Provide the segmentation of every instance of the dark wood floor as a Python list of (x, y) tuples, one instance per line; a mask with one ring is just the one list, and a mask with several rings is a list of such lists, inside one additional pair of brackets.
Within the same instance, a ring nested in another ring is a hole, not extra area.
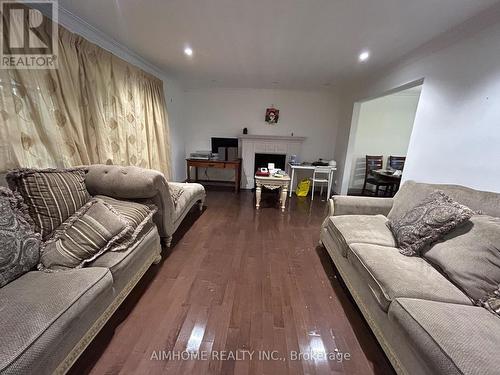
[[(190, 215), (174, 238), (174, 245), (159, 265), (153, 266), (106, 326), (70, 371), (74, 374), (325, 374), (392, 374), (393, 370), (359, 312), (338, 280), (326, 251), (318, 246), (319, 227), (326, 213), (325, 203), (316, 197), (312, 206), (308, 199), (292, 198), (284, 214), (277, 210), (274, 194), (263, 195), (262, 209), (255, 211), (253, 193), (246, 191), (238, 195), (231, 192), (209, 191), (204, 213)], [(208, 356), (210, 360), (198, 359), (168, 359), (168, 350), (180, 355), (185, 349)], [(258, 358), (259, 350), (261, 354), (280, 360)], [(302, 353), (302, 360), (294, 360), (297, 353)], [(237, 359), (230, 358), (231, 354), (238, 355)]]

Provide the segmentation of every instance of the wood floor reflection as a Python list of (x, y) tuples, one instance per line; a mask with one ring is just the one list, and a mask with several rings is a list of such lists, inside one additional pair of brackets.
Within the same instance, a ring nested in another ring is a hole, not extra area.
[[(289, 200), (285, 214), (277, 209), (276, 195), (263, 194), (261, 209), (255, 212), (253, 193), (246, 191), (237, 194), (227, 191), (208, 191), (205, 212), (190, 214), (174, 238), (173, 245), (160, 264), (153, 266), (71, 370), (72, 374), (361, 374), (392, 374), (393, 370), (362, 317), (338, 279), (326, 251), (318, 246), (319, 227), (326, 213), (325, 203), (316, 196), (312, 205), (307, 198)], [(176, 358), (187, 351), (208, 357)]]

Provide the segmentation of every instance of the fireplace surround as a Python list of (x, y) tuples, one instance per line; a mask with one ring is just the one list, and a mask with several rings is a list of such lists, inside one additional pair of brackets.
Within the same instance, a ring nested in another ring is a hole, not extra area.
[[(305, 141), (306, 137), (286, 136), (258, 135), (241, 135), (239, 138), (239, 148), (242, 160), (242, 165), (241, 188), (246, 189), (252, 189), (254, 186), (254, 177), (256, 169), (255, 156), (257, 154), (278, 155), (285, 156), (285, 167), (281, 169), (286, 169), (286, 164), (290, 159), (291, 155), (297, 155), (300, 160), (302, 144)], [(276, 164), (278, 169), (280, 166)]]

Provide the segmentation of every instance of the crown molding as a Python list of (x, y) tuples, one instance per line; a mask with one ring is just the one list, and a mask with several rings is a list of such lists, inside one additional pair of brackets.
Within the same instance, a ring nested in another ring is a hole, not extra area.
[(480, 33), (497, 24), (500, 19), (500, 2), (499, 2), (478, 13), (470, 18), (459, 24), (454, 26), (415, 48), (407, 53), (388, 63), (375, 65), (367, 72), (357, 75), (352, 75), (337, 82), (338, 86), (345, 90), (349, 87), (354, 87), (357, 89), (361, 86), (365, 87), (367, 83), (377, 81), (381, 76), (385, 76), (403, 67), (414, 63), (449, 47), (466, 39), (471, 38)]
[(461, 23), (449, 29), (427, 42), (423, 44), (386, 66), (391, 68), (413, 62), (447, 48), (461, 41), (472, 37), (493, 26), (499, 22), (500, 18), (500, 3), (498, 3), (482, 11)]
[(153, 64), (138, 54), (116, 40), (103, 32), (83, 19), (64, 8), (59, 3), (58, 8), (58, 23), (72, 32), (77, 34), (96, 44), (121, 58), (162, 79), (166, 78), (167, 74), (164, 70)]

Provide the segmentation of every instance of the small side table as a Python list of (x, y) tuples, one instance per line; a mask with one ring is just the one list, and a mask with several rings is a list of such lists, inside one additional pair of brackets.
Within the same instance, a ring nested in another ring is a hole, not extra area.
[(280, 178), (271, 176), (267, 177), (255, 175), (256, 191), (256, 209), (260, 209), (261, 194), (262, 186), (272, 190), (280, 189), (280, 208), (283, 213), (285, 209), (288, 187), (290, 183), (290, 177), (286, 175)]

